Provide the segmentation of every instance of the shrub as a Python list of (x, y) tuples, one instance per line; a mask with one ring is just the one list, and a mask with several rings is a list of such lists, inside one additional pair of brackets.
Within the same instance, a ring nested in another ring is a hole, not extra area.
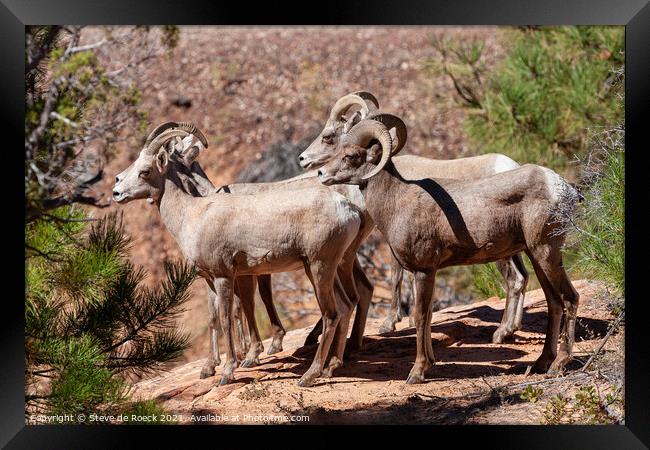
[(576, 267), (587, 276), (605, 281), (613, 288), (614, 296), (624, 297), (625, 271), (625, 201), (624, 128), (620, 127), (604, 131), (594, 136), (592, 150), (583, 168), (583, 187), (585, 202), (581, 215), (576, 226), (577, 234), (576, 252), (577, 256)]
[(487, 72), (482, 56), (483, 45), (479, 40), (457, 41), (434, 39), (433, 43), (442, 58), (425, 62), (425, 68), (449, 76), (462, 103), (469, 107), (464, 127), (477, 153), (497, 152), (506, 154), (521, 163), (537, 163), (563, 172), (576, 156), (580, 158), (586, 154), (587, 128), (621, 122), (624, 110), (618, 99), (617, 70), (624, 64), (624, 31), (622, 27), (593, 26), (527, 27), (506, 31), (508, 45), (506, 58), (494, 70)]
[(145, 273), (128, 262), (125, 254), (131, 242), (124, 232), (121, 218), (114, 214), (106, 216), (89, 226), (89, 220), (80, 209), (72, 207), (61, 207), (48, 214), (49, 220), (37, 220), (26, 224), (26, 295), (25, 299), (26, 339), (26, 407), (30, 413), (60, 414), (97, 413), (118, 408), (126, 401), (128, 388), (122, 375), (128, 373), (139, 375), (154, 372), (160, 368), (160, 364), (175, 359), (188, 345), (188, 336), (175, 330), (175, 319), (183, 310), (183, 305), (188, 299), (188, 287), (195, 277), (195, 269), (184, 264), (166, 264), (167, 278), (157, 290), (141, 286)]
[(506, 293), (503, 287), (503, 277), (496, 267), (494, 263), (471, 266), (472, 286), (474, 293), (484, 298), (495, 296), (502, 298), (506, 297)]

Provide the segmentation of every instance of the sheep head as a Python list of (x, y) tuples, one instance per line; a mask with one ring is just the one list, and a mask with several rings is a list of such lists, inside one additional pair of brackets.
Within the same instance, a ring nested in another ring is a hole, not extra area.
[(322, 183), (327, 185), (340, 184), (348, 184), (363, 185), (369, 179), (381, 171), (390, 160), (393, 143), (388, 127), (381, 122), (367, 119), (354, 126), (350, 132), (342, 138), (334, 157), (317, 172)]
[[(348, 132), (353, 126), (378, 108), (378, 101), (371, 93), (364, 91), (359, 91), (341, 97), (333, 106), (324, 128), (321, 132), (305, 151), (303, 151), (299, 157), (300, 165), (305, 169), (320, 167), (331, 158), (332, 154), (338, 143), (340, 136)], [(346, 118), (345, 114), (355, 105), (360, 107), (359, 111)]]
[(113, 199), (118, 203), (125, 203), (138, 199), (146, 198), (159, 199), (164, 186), (164, 180), (171, 159), (189, 167), (202, 149), (207, 147), (208, 143), (204, 135), (192, 124), (183, 122), (179, 123), (168, 122), (155, 128), (147, 139), (137, 159), (126, 169), (116, 176), (116, 180), (113, 190)]

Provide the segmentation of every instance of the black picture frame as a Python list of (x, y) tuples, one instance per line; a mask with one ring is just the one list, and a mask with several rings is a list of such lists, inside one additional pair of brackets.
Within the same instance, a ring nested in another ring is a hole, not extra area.
[[(4, 207), (7, 212), (2, 240), (6, 267), (18, 267), (16, 276), (6, 272), (1, 295), (3, 300), (2, 354), (0, 380), (0, 402), (3, 412), (0, 422), (0, 444), (9, 448), (83, 448), (140, 446), (132, 439), (135, 431), (151, 446), (157, 442), (169, 444), (175, 437), (188, 445), (187, 433), (209, 439), (208, 445), (242, 445), (249, 438), (238, 426), (153, 427), (56, 425), (24, 426), (24, 304), (19, 297), (24, 294), (24, 276), (16, 262), (24, 251), (19, 236), (24, 238), (24, 227), (19, 222), (24, 183), (19, 180), (20, 148), (24, 139), (24, 26), (32, 24), (137, 24), (256, 25), (279, 24), (329, 25), (342, 24), (367, 25), (626, 25), (626, 296), (626, 383), (625, 388), (626, 426), (524, 426), (413, 427), (407, 437), (400, 432), (395, 435), (412, 445), (421, 438), (429, 445), (441, 445), (441, 433), (456, 446), (470, 439), (483, 448), (554, 448), (623, 449), (646, 448), (650, 445), (650, 390), (647, 385), (649, 356), (645, 331), (647, 301), (642, 297), (643, 239), (642, 235), (645, 183), (641, 154), (650, 151), (645, 135), (650, 101), (650, 7), (647, 0), (558, 0), (428, 1), (398, 0), (330, 1), (314, 4), (225, 2), (219, 4), (208, 0), (185, 2), (165, 0), (116, 0), (99, 2), (91, 0), (0, 0), (0, 69), (2, 126), (7, 136), (2, 154), (9, 156), (4, 172)], [(313, 442), (297, 436), (306, 428), (258, 427), (254, 436), (272, 439), (267, 433), (290, 431), (296, 442), (308, 445)], [(336, 436), (325, 429), (306, 426), (334, 444)], [(373, 427), (372, 434), (380, 438), (392, 429)], [(234, 436), (224, 437), (226, 431), (232, 431)]]

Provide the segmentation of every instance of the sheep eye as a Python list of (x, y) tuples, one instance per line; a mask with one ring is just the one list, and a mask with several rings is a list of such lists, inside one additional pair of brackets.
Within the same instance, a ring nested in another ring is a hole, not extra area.
[(333, 137), (331, 136), (323, 136), (322, 141), (324, 143), (328, 144), (332, 144), (333, 142)]
[(140, 172), (139, 175), (142, 178), (147, 178), (150, 174), (150, 170), (144, 170)]
[(354, 156), (349, 154), (345, 154), (347, 155), (344, 155), (344, 159), (349, 161), (350, 160), (354, 159)]

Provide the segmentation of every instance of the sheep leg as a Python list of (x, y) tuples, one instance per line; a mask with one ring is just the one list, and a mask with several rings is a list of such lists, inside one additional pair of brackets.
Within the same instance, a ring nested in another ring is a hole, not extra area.
[(358, 296), (358, 300), (354, 323), (352, 328), (351, 335), (348, 341), (347, 348), (352, 351), (360, 349), (362, 345), (366, 322), (369, 309), (372, 299), (374, 288), (371, 282), (367, 277), (355, 255), (353, 267), (353, 276)]
[(285, 332), (273, 302), (271, 278), (271, 275), (262, 275), (257, 277), (259, 294), (266, 309), (271, 325), (273, 340), (267, 352), (268, 355), (274, 354), (283, 351), (282, 343)]
[(332, 377), (334, 370), (342, 366), (346, 345), (348, 328), (353, 309), (354, 303), (350, 301), (347, 294), (348, 290), (344, 286), (352, 282), (352, 288), (355, 288), (351, 277), (343, 284), (343, 277), (336, 276), (335, 280), (334, 289), (337, 311), (340, 319), (335, 331), (334, 338), (329, 353), (327, 364), (322, 374), (325, 377)]
[(233, 280), (228, 278), (218, 278), (213, 281), (211, 286), (217, 300), (218, 310), (222, 331), (226, 345), (226, 359), (220, 385), (228, 384), (234, 380), (234, 372), (238, 364), (235, 352), (235, 338), (231, 324), (233, 318), (231, 314), (233, 303)]
[(416, 271), (414, 274), (416, 287), (415, 294), (415, 303), (414, 316), (416, 329), (417, 351), (415, 363), (410, 372), (406, 382), (408, 384), (413, 384), (425, 382), (425, 371), (431, 367), (435, 362), (432, 345), (431, 332), (430, 326), (432, 313), (431, 311), (435, 281), (435, 270), (428, 272)]
[(518, 297), (516, 313), (514, 323), (515, 330), (520, 330), (522, 326), (525, 294), (529, 279), (529, 275), (524, 263), (521, 253), (511, 256), (514, 262), (521, 281), (515, 287)]
[(200, 373), (200, 378), (207, 378), (213, 376), (215, 373), (215, 366), (219, 366), (221, 362), (220, 359), (218, 341), (219, 326), (217, 308), (217, 299), (212, 289), (208, 288), (208, 330), (210, 338), (210, 354)]
[(415, 323), (413, 315), (411, 312), (413, 304), (415, 292), (416, 292), (416, 284), (414, 275), (410, 272), (407, 272), (409, 277), (412, 284), (412, 295), (405, 300), (404, 301), (404, 297), (400, 302), (401, 309), (401, 317), (408, 316), (409, 320), (409, 327), (414, 327)]
[(259, 356), (264, 350), (262, 342), (256, 322), (254, 310), (254, 296), (256, 285), (256, 278), (253, 276), (239, 276), (236, 280), (239, 289), (239, 295), (246, 320), (250, 342), (247, 353), (240, 366), (245, 368), (252, 367), (260, 364)]
[(379, 331), (381, 333), (385, 333), (395, 331), (396, 327), (396, 324), (402, 320), (401, 297), (401, 289), (404, 271), (403, 269), (393, 254), (391, 252), (391, 279), (392, 295), (390, 309), (388, 315), (382, 324)]
[[(354, 322), (350, 338), (349, 337), (348, 347), (350, 351), (357, 350), (361, 348), (368, 312), (374, 291), (374, 287), (368, 278), (355, 257), (353, 269), (354, 284), (358, 299), (355, 303), (357, 308)], [(313, 345), (318, 342), (318, 338), (322, 331), (322, 318), (320, 318), (307, 337), (303, 345)], [(351, 288), (345, 288), (348, 293), (348, 297), (350, 296)]]
[(526, 270), (520, 254), (517, 254), (506, 260), (501, 260), (496, 262), (496, 266), (505, 279), (507, 290), (506, 305), (501, 323), (493, 335), (492, 343), (501, 343), (507, 338), (513, 336), (515, 331), (520, 329), (523, 316), (524, 295), (528, 280), (528, 274)]
[(518, 298), (516, 288), (518, 273), (514, 262), (511, 257), (507, 259), (496, 261), (496, 267), (502, 275), (505, 281), (506, 289), (506, 304), (501, 323), (494, 333), (492, 339), (492, 343), (501, 343), (507, 338), (513, 336), (515, 330), (514, 323), (517, 307)]
[(564, 269), (561, 264), (549, 274), (549, 279), (558, 292), (558, 297), (561, 299), (563, 307), (563, 317), (559, 349), (557, 356), (549, 368), (549, 372), (561, 372), (566, 364), (571, 361), (573, 345), (575, 340), (575, 326), (579, 301), (579, 295), (572, 285)]
[(323, 328), (322, 338), (317, 349), (311, 366), (300, 379), (298, 385), (302, 387), (307, 387), (313, 385), (317, 377), (321, 375), (324, 365), (325, 359), (328, 355), (340, 318), (334, 293), (334, 282), (336, 274), (336, 268), (323, 261), (318, 261), (310, 264), (305, 262), (305, 271), (313, 285), (320, 310), (323, 316), (322, 320)]
[(246, 343), (243, 319), (241, 313), (241, 300), (234, 290), (236, 287), (236, 283), (232, 293), (234, 294), (233, 301), (230, 311), (231, 321), (230, 319), (230, 324), (235, 347), (235, 356), (240, 361), (244, 359), (248, 347)]
[(528, 256), (532, 263), (539, 282), (546, 297), (548, 310), (548, 317), (547, 328), (544, 346), (541, 354), (529, 370), (535, 373), (546, 373), (552, 363), (556, 358), (558, 341), (560, 330), (560, 323), (562, 316), (562, 304), (556, 294), (551, 283), (547, 277), (547, 273), (552, 272), (544, 260), (543, 252), (537, 251), (535, 253), (540, 255), (539, 262), (532, 252), (527, 252)]
[[(344, 292), (344, 294), (339, 301), (350, 308), (349, 314), (351, 318), (352, 311), (359, 303), (359, 294), (356, 281), (354, 277), (354, 269), (357, 262), (356, 251), (356, 247), (349, 247), (345, 253), (337, 269), (337, 281), (335, 284), (335, 289), (341, 288)], [(350, 341), (355, 343), (351, 347), (359, 348), (361, 339), (363, 338), (363, 329), (359, 337), (359, 324), (365, 328), (365, 313), (357, 308), (355, 323)], [(338, 342), (339, 336), (339, 332), (337, 328), (337, 335), (334, 345), (338, 348), (339, 344), (345, 348), (346, 342)], [(347, 339), (347, 328), (349, 324), (349, 320), (345, 326), (346, 330), (343, 340)], [(347, 309), (341, 305), (341, 313)], [(341, 320), (346, 320), (343, 314)]]

